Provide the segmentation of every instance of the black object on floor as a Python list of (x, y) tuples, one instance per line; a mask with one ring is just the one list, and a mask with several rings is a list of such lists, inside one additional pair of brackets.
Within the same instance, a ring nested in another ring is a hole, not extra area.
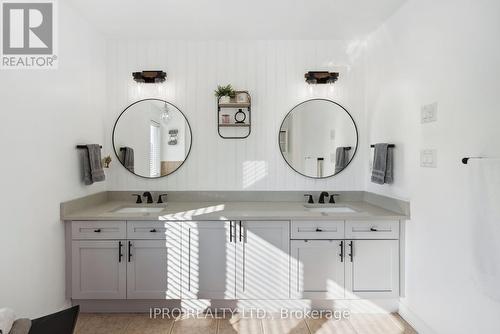
[(79, 312), (79, 305), (73, 307), (56, 313), (32, 320), (32, 325), (29, 334), (73, 334), (76, 324)]

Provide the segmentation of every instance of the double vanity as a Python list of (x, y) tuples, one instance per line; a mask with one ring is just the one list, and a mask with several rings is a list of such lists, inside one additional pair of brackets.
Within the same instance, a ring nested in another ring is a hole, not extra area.
[(210, 300), (224, 306), (251, 300), (255, 305), (262, 305), (274, 300), (300, 301), (381, 300), (398, 300), (403, 293), (404, 283), (404, 225), (409, 216), (408, 203), (364, 192), (342, 192), (338, 203), (313, 204), (303, 202), (303, 193), (293, 192), (172, 192), (167, 203), (136, 204), (130, 192), (105, 192), (61, 204), (61, 214), (66, 226), (67, 278), (68, 297), (88, 310), (129, 310), (140, 301), (144, 306), (177, 305), (185, 301)]
[[(61, 204), (62, 218), (66, 225), (67, 275), (68, 298), (81, 305), (84, 311), (144, 311), (144, 307), (193, 305), (202, 308), (218, 306), (247, 305), (261, 308), (330, 305), (332, 301), (373, 300), (397, 301), (404, 291), (404, 226), (409, 214), (409, 203), (361, 191), (343, 192), (339, 194), (267, 191), (198, 192), (138, 193), (123, 191), (102, 193)], [(290, 168), (301, 176), (318, 180), (333, 177), (344, 171), (354, 159), (359, 147), (359, 134), (355, 120), (346, 108), (334, 101), (323, 98), (313, 98), (299, 103), (288, 112), (276, 132), (276, 148)], [(172, 103), (158, 98), (148, 98), (131, 103), (121, 112), (113, 127), (112, 144), (117, 160), (134, 177), (153, 179), (167, 177), (186, 164), (193, 144), (193, 134), (187, 115)], [(244, 110), (250, 115), (250, 100), (248, 92), (235, 93), (236, 97), (218, 101), (218, 124), (221, 140), (243, 140), (250, 135), (251, 123)], [(392, 180), (392, 166), (387, 156), (385, 165), (376, 170), (384, 182)], [(243, 131), (248, 135), (221, 135), (221, 123), (226, 130)]]

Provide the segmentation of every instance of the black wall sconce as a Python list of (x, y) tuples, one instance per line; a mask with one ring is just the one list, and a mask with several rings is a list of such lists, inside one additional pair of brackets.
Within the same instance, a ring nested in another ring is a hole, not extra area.
[(159, 71), (151, 71), (133, 72), (133, 77), (134, 81), (142, 83), (161, 83), (165, 81), (167, 76), (166, 72), (158, 70)]
[(338, 79), (339, 77), (339, 73), (335, 72), (321, 71), (310, 71), (305, 74), (306, 83), (311, 84), (331, 84), (335, 83)]

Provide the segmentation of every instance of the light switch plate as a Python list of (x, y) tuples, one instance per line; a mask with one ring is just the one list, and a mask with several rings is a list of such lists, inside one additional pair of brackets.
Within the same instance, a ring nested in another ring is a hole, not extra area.
[(426, 123), (437, 122), (438, 102), (422, 106), (421, 111), (421, 122), (422, 124)]
[(437, 150), (433, 149), (425, 149), (420, 151), (420, 163), (421, 167), (430, 168), (436, 168), (437, 166)]

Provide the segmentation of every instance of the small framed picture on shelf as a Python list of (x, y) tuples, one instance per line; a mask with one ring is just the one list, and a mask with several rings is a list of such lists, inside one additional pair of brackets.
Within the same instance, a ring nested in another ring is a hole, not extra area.
[(243, 92), (239, 92), (241, 93), (237, 93), (236, 98), (236, 102), (239, 103), (248, 103), (248, 97), (247, 93)]

